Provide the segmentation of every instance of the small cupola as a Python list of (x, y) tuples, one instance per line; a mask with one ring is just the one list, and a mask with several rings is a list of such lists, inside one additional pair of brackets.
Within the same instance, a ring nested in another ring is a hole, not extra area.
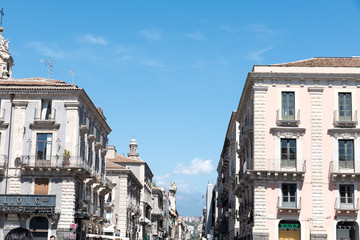
[(12, 67), (14, 64), (13, 59), (9, 51), (9, 45), (10, 41), (5, 39), (3, 36), (3, 27), (0, 27), (0, 79), (6, 79), (11, 78), (12, 74)]
[(137, 157), (139, 156), (137, 152), (137, 143), (135, 139), (133, 138), (130, 143), (129, 146), (129, 150), (128, 157)]

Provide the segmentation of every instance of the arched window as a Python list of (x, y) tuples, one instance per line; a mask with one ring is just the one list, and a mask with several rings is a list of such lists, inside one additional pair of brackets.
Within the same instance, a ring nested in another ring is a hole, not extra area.
[(34, 239), (35, 240), (47, 240), (48, 238), (48, 233), (49, 223), (47, 218), (45, 217), (33, 217), (30, 221), (30, 223), (29, 228), (33, 235)]
[(358, 225), (356, 222), (348, 221), (339, 221), (337, 224), (337, 238), (335, 239), (349, 239), (358, 240), (359, 238), (359, 233)]

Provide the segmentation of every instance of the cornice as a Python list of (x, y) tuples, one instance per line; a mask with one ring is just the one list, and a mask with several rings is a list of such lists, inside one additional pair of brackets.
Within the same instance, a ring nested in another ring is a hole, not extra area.
[(322, 94), (322, 93), (324, 89), (323, 87), (309, 87), (308, 90), (309, 93), (310, 91), (310, 94)]
[(306, 81), (311, 80), (309, 81), (318, 80), (332, 80), (336, 81), (340, 80), (353, 81), (360, 81), (360, 74), (356, 74), (334, 73), (295, 73), (291, 72), (287, 73), (282, 73), (266, 72), (268, 73), (260, 72), (252, 72), (248, 74), (252, 77), (250, 78), (259, 79), (268, 79), (266, 80), (273, 79), (282, 79), (280, 80), (289, 79), (297, 79)]
[(340, 138), (343, 139), (348, 139), (352, 138), (357, 139), (357, 138), (360, 134), (360, 128), (330, 128), (332, 129), (328, 129), (328, 134), (336, 139)]
[(306, 129), (304, 128), (296, 128), (278, 127), (274, 127), (270, 128), (270, 130), (271, 133), (279, 138), (283, 137), (287, 138), (291, 138), (295, 136), (297, 138), (304, 135), (306, 131)]
[(14, 107), (24, 109), (27, 107), (28, 103), (27, 101), (22, 101), (14, 100), (13, 103)]

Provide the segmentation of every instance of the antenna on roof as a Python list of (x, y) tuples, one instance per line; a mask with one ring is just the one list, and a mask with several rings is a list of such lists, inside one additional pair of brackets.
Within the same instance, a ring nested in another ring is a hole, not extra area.
[(40, 60), (40, 62), (45, 62), (46, 67), (47, 65), (48, 71), (48, 79), (51, 79), (52, 76), (54, 63), (53, 62), (52, 58), (51, 56), (50, 60), (46, 59), (44, 60)]
[(75, 72), (71, 70), (70, 71), (70, 75), (72, 78), (72, 84), (74, 84), (74, 80)]

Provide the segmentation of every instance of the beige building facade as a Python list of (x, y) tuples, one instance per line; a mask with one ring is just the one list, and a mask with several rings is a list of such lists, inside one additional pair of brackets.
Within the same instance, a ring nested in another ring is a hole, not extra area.
[(240, 200), (237, 217), (240, 224), (239, 239), (309, 239), (313, 240), (336, 239), (359, 239), (359, 202), (360, 150), (358, 116), (360, 93), (360, 57), (350, 57), (348, 58), (315, 58), (289, 63), (269, 65), (256, 65), (248, 75), (235, 117), (239, 124), (239, 147), (238, 151), (240, 168), (236, 181), (234, 192)]

